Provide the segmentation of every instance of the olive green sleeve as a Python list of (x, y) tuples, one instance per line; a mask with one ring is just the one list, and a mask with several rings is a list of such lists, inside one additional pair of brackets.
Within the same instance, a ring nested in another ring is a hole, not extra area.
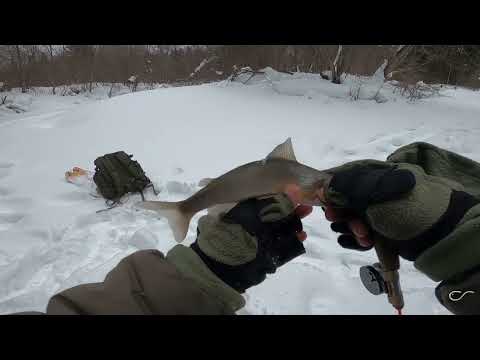
[(217, 301), (221, 303), (233, 312), (237, 311), (245, 306), (245, 299), (235, 290), (223, 282), (212, 272), (209, 269), (192, 249), (179, 244), (170, 250), (167, 255), (167, 259), (170, 263), (174, 264), (177, 269), (182, 275), (196, 283), (202, 290)]
[(425, 274), (434, 281), (440, 281), (449, 279), (458, 274), (462, 273), (480, 265), (480, 204), (469, 210), (462, 221), (453, 232), (433, 246), (422, 253), (416, 260), (414, 264), (416, 268)]

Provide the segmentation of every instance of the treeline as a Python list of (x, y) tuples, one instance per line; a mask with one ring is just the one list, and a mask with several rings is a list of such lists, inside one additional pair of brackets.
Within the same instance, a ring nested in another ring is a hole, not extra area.
[(269, 66), (279, 71), (325, 73), (334, 82), (339, 82), (341, 73), (371, 75), (383, 64), (386, 77), (412, 83), (421, 80), (428, 83), (445, 83), (480, 88), (480, 45), (474, 45), (310, 45), (125, 45), (0, 45), (0, 89), (18, 87), (25, 91), (34, 86), (48, 86), (54, 88), (61, 85), (76, 84), (93, 84), (98, 82), (113, 83), (198, 83), (225, 79), (237, 69), (248, 66), (255, 70)]

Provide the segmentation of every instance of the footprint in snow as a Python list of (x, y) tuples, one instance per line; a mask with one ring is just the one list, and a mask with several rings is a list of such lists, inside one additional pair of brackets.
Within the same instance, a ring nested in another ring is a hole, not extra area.
[[(22, 220), (27, 214), (22, 211), (31, 204), (31, 200), (27, 198), (11, 198), (9, 199), (2, 199), (2, 202), (0, 204), (0, 231), (4, 231), (7, 230)], [(8, 189), (4, 189), (3, 195), (7, 195), (10, 193)]]
[(349, 265), (346, 267), (350, 267), (354, 266), (358, 267), (371, 264), (371, 260), (367, 259), (359, 258), (358, 256), (350, 254), (340, 254), (339, 257), (340, 262), (346, 266), (345, 263)]
[(86, 192), (74, 191), (73, 192), (69, 192), (63, 193), (57, 196), (58, 198), (59, 199), (68, 202), (75, 201), (90, 200), (95, 198), (90, 194)]
[(10, 170), (9, 169), (0, 167), (0, 179), (7, 177), (10, 173)]
[(379, 133), (375, 135), (369, 139), (367, 143), (371, 143), (385, 136), (387, 134), (383, 133)]
[(391, 153), (392, 151), (391, 144), (380, 144), (375, 147), (375, 151), (379, 153)]
[(174, 181), (170, 181), (166, 183), (166, 188), (169, 193), (190, 194), (192, 194), (195, 190), (196, 185), (194, 184), (189, 184), (185, 182)]
[(75, 222), (75, 226), (78, 228), (82, 229), (86, 229), (92, 226), (102, 223), (110, 222), (112, 218), (111, 212), (100, 212), (102, 213), (97, 213), (81, 215), (76, 218)]
[(0, 196), (7, 196), (12, 194), (14, 192), (8, 188), (4, 187), (0, 187)]
[(34, 229), (29, 231), (29, 234), (35, 237), (43, 240), (47, 240), (50, 239), (50, 233), (48, 230), (40, 229)]
[(4, 231), (9, 229), (9, 228), (17, 223), (22, 220), (25, 216), (25, 214), (12, 212), (0, 212), (0, 231)]
[(3, 199), (1, 203), (0, 204), (0, 212), (4, 210), (9, 211), (13, 210), (21, 212), (25, 210), (30, 208), (33, 201), (31, 198), (16, 197), (14, 198)]
[(0, 169), (7, 169), (12, 167), (15, 165), (12, 163), (4, 162), (0, 162)]
[(123, 240), (128, 244), (132, 246), (139, 250), (152, 249), (156, 248), (159, 241), (158, 237), (152, 232), (145, 228), (143, 228), (138, 230), (132, 235)]
[(343, 152), (345, 155), (355, 155), (357, 154), (357, 150), (353, 149), (344, 149)]
[(393, 139), (392, 137), (391, 143), (393, 146), (397, 146), (398, 147), (403, 145), (404, 143), (405, 145), (405, 140), (401, 137), (394, 137)]

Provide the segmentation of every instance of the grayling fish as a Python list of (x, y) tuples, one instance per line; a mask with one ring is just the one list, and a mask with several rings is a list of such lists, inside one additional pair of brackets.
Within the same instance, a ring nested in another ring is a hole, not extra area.
[(220, 208), (224, 210), (245, 199), (284, 192), (288, 185), (298, 185), (301, 190), (301, 204), (312, 205), (322, 205), (315, 192), (330, 178), (328, 170), (320, 171), (297, 162), (290, 137), (284, 143), (277, 146), (265, 159), (240, 166), (214, 179), (204, 179), (199, 184), (203, 188), (185, 200), (177, 202), (147, 201), (138, 203), (137, 206), (144, 209), (156, 211), (160, 215), (166, 218), (173, 232), (175, 240), (180, 243), (186, 236), (191, 218), (198, 212), (209, 208), (209, 213), (218, 212)]

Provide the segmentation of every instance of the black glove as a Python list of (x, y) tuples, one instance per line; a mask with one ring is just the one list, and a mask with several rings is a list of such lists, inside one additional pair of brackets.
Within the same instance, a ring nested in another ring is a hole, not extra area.
[[(369, 226), (372, 233), (377, 232), (387, 239), (403, 258), (413, 261), (423, 252), (451, 233), (462, 219), (468, 210), (479, 203), (478, 199), (465, 192), (452, 188), (450, 183), (443, 182), (441, 178), (426, 175), (419, 166), (408, 164), (394, 164), (380, 161), (366, 160), (349, 163), (336, 169), (325, 193), (327, 200), (334, 206), (345, 208), (348, 217), (360, 219)], [(346, 221), (331, 223), (332, 230), (341, 234), (337, 240), (342, 247), (363, 251), (371, 249), (360, 246), (351, 231)]]
[[(438, 301), (454, 314), (480, 314), (480, 243), (478, 239), (480, 232), (480, 202), (478, 198), (480, 179), (479, 164), (469, 159), (425, 143), (417, 143), (405, 147), (390, 156), (388, 162), (373, 161), (367, 160), (350, 163), (331, 170), (333, 177), (324, 190), (327, 202), (346, 211), (346, 220), (358, 219), (368, 226), (371, 240), (378, 233), (389, 242), (390, 247), (405, 259), (413, 261), (416, 268), (438, 284), (435, 293)], [(368, 250), (358, 244), (345, 220), (331, 224), (332, 230), (343, 234), (338, 237), (339, 244), (347, 249)]]
[(199, 221), (197, 241), (190, 246), (200, 257), (210, 270), (231, 287), (242, 293), (250, 287), (257, 285), (266, 279), (266, 274), (275, 273), (276, 269), (298, 256), (305, 253), (304, 246), (297, 236), (302, 230), (302, 223), (288, 197), (282, 194), (277, 196), (245, 200), (238, 204), (219, 219), (209, 216), (202, 217)]
[(326, 191), (326, 195), (330, 203), (335, 207), (342, 208), (342, 212), (344, 216), (345, 220), (337, 221), (330, 224), (333, 231), (341, 234), (338, 238), (339, 245), (345, 248), (354, 250), (363, 251), (369, 250), (374, 246), (364, 247), (359, 244), (348, 224), (347, 219), (356, 218), (361, 220), (367, 225), (369, 225), (366, 216), (366, 211), (369, 205), (392, 200), (412, 190), (415, 185), (415, 178), (411, 172), (407, 170), (400, 170), (383, 162), (375, 162), (369, 160), (349, 163), (336, 169)]

